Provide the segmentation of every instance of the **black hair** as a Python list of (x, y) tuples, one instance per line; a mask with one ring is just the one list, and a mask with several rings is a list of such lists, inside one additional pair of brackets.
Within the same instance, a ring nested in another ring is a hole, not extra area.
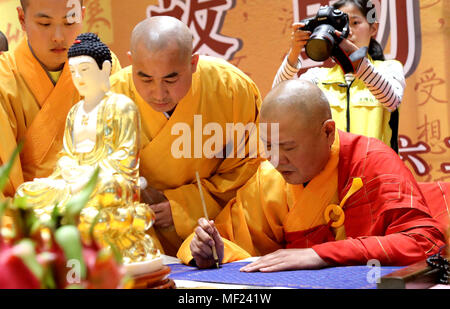
[[(338, 9), (348, 4), (352, 4), (357, 7), (362, 14), (371, 25), (377, 20), (372, 21), (367, 18), (368, 16), (375, 7), (375, 6), (371, 0), (339, 0), (333, 4), (333, 8)], [(368, 52), (370, 56), (371, 56), (373, 60), (386, 60), (384, 54), (383, 49), (380, 43), (373, 38), (371, 38)]]
[(92, 33), (84, 33), (79, 35), (76, 39), (74, 43), (70, 48), (68, 52), (68, 58), (80, 56), (89, 56), (93, 58), (96, 62), (101, 71), (104, 61), (108, 60), (108, 61), (112, 62), (112, 58), (110, 50), (100, 39), (96, 34)]

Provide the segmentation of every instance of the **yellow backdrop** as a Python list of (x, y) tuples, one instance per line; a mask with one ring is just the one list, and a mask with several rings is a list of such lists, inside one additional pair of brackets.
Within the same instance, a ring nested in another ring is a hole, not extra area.
[[(275, 73), (289, 48), (290, 26), (292, 22), (314, 14), (319, 6), (333, 2), (326, 0), (167, 0), (85, 0), (86, 12), (84, 30), (98, 33), (118, 56), (124, 66), (129, 64), (127, 54), (130, 34), (136, 23), (148, 16), (163, 15), (175, 16), (185, 22), (193, 31), (195, 39), (195, 48), (198, 53), (223, 57), (243, 70), (255, 81), (264, 95), (270, 90)], [(386, 57), (400, 60), (404, 65), (407, 78), (407, 87), (400, 111), (400, 155), (419, 181), (450, 181), (450, 96), (447, 82), (450, 78), (450, 0), (374, 0), (380, 23), (380, 29), (377, 39), (385, 48)], [(0, 0), (0, 30), (6, 34), (10, 43), (10, 48), (14, 48), (23, 33), (18, 22), (16, 10), (19, 0)], [(304, 63), (309, 67), (319, 65), (305, 59)]]

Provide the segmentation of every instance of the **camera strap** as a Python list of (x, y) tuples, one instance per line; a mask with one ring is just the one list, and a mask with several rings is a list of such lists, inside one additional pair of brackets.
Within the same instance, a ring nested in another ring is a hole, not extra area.
[(361, 48), (356, 51), (350, 55), (346, 54), (339, 46), (340, 45), (335, 45), (333, 53), (333, 59), (340, 65), (344, 72), (344, 74), (352, 73), (356, 73), (356, 69), (353, 65), (353, 61), (354, 62), (363, 58), (367, 55), (368, 48), (366, 47)]

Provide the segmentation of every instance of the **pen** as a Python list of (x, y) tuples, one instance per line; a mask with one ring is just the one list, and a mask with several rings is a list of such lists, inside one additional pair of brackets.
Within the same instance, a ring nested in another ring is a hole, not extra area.
[[(204, 216), (209, 223), (209, 218), (207, 212), (206, 204), (204, 198), (202, 190), (202, 186), (200, 180), (198, 172), (196, 172), (196, 175), (198, 187), (200, 194), (202, 204), (204, 212)], [(215, 262), (216, 268), (220, 268), (219, 266), (219, 262), (216, 249), (215, 246), (212, 246), (212, 250), (213, 256)]]

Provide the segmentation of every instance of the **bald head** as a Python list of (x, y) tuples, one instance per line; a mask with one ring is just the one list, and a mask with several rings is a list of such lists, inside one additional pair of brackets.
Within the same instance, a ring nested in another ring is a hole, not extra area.
[(324, 94), (318, 86), (308, 81), (298, 80), (289, 80), (281, 83), (269, 92), (264, 101), (261, 108), (261, 118), (271, 123), (274, 120), (283, 121), (280, 119), (296, 119), (295, 123), (303, 124), (303, 127), (314, 127), (321, 126), (323, 122), (331, 118), (331, 112), (328, 100)]
[(260, 123), (279, 124), (278, 139), (273, 140), (272, 136), (262, 134), (262, 140), (266, 139), (271, 146), (270, 148), (278, 147), (279, 155), (279, 163), (276, 167), (289, 184), (303, 184), (310, 181), (324, 169), (330, 157), (332, 146), (335, 140), (335, 124), (331, 116), (330, 106), (323, 92), (312, 82), (297, 80), (290, 80), (281, 83), (269, 92), (264, 100), (261, 109)]
[(8, 51), (8, 41), (5, 35), (0, 31), (0, 52), (4, 51)]
[(174, 48), (178, 49), (181, 59), (191, 59), (188, 57), (192, 56), (193, 44), (193, 36), (188, 27), (181, 21), (175, 18), (167, 16), (158, 16), (154, 17), (148, 18), (138, 24), (133, 30), (131, 40), (131, 53), (135, 55), (139, 47), (145, 48), (146, 52), (153, 53), (164, 51), (169, 48)]

